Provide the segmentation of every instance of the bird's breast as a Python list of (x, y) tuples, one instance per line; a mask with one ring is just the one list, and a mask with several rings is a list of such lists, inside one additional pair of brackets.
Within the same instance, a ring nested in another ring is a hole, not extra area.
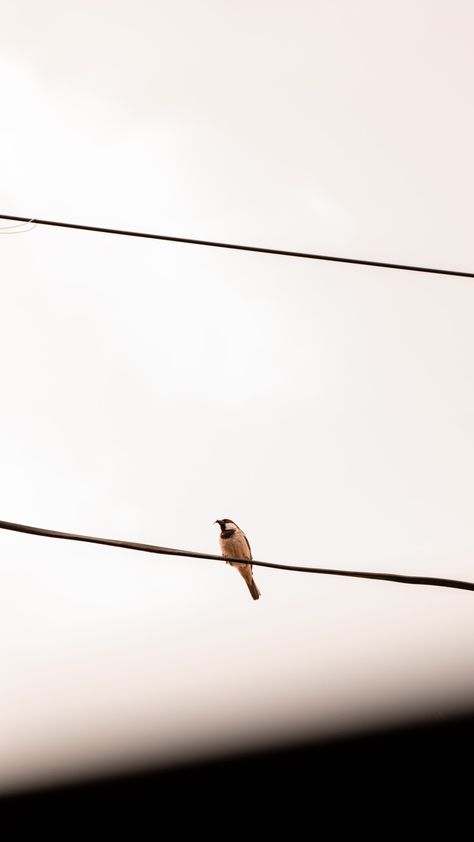
[(234, 533), (228, 537), (220, 536), (220, 543), (223, 557), (228, 557), (241, 558), (247, 560), (251, 560), (251, 555), (246, 541), (244, 537), (238, 533)]

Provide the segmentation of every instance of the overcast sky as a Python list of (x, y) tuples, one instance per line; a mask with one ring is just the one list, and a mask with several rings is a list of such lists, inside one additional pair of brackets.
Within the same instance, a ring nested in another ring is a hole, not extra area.
[[(0, 519), (57, 529), (218, 553), (218, 518), (231, 517), (245, 530), (256, 558), (278, 562), (474, 579), (474, 283), (469, 280), (227, 251), (39, 227), (29, 233), (0, 235), (1, 296), (0, 349), (2, 364)], [(299, 1), (81, 2), (1, 3), (0, 54), (1, 213), (396, 262), (474, 271), (472, 197), (474, 193), (472, 100), (474, 8), (469, 0)], [(0, 779), (2, 786), (147, 760), (155, 762), (432, 712), (438, 715), (473, 703), (474, 596), (469, 592), (254, 569), (262, 597), (254, 603), (237, 572), (219, 562), (151, 556), (0, 531)]]

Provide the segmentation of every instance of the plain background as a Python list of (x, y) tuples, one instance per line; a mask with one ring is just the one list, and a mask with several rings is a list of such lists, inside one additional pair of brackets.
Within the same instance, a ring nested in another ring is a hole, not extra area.
[[(216, 518), (232, 517), (247, 533), (256, 559), (280, 562), (474, 579), (474, 332), (474, 285), (468, 280), (230, 252), (37, 227), (29, 233), (0, 235), (2, 400), (1, 519), (50, 528), (218, 552)], [(472, 218), (474, 128), (472, 106), (474, 10), (469, 2), (200, 2), (15, 3), (3, 1), (0, 37), (1, 212), (167, 234), (473, 271)], [(346, 729), (472, 705), (473, 596), (466, 592), (255, 569), (262, 598), (254, 604), (238, 574), (219, 562), (159, 557), (0, 532), (1, 786), (146, 761), (155, 762)]]

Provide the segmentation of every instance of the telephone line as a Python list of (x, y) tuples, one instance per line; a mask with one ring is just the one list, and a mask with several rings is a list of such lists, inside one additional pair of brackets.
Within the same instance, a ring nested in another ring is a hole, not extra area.
[(144, 238), (179, 243), (273, 255), (333, 262), (424, 273), (462, 277), (474, 279), (474, 273), (460, 271), (378, 261), (287, 250), (255, 246), (166, 235), (72, 223), (0, 214), (0, 219), (10, 220), (34, 224), (124, 236)]
[[(163, 555), (186, 557), (230, 562), (234, 561), (241, 562), (240, 558), (225, 558), (219, 555), (184, 550), (141, 543), (102, 538), (57, 531), (10, 522), (0, 521), (0, 528), (12, 531), (46, 537), (91, 543)], [(474, 591), (474, 583), (460, 580), (422, 576), (412, 576), (399, 574), (356, 571), (290, 565), (266, 562), (252, 559), (252, 564), (256, 566), (279, 570), (337, 576), (360, 578), (396, 582), (406, 584), (435, 586)]]

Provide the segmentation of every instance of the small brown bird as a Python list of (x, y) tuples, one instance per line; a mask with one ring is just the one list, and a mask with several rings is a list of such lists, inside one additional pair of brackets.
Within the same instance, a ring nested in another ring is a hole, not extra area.
[(248, 541), (243, 531), (231, 520), (227, 518), (220, 520), (214, 522), (220, 525), (221, 531), (219, 538), (222, 554), (224, 558), (232, 557), (246, 559), (248, 563), (231, 562), (226, 562), (230, 565), (236, 567), (244, 579), (247, 585), (253, 599), (258, 600), (260, 596), (260, 592), (255, 583), (252, 572), (252, 564), (248, 562), (252, 559), (251, 549)]

